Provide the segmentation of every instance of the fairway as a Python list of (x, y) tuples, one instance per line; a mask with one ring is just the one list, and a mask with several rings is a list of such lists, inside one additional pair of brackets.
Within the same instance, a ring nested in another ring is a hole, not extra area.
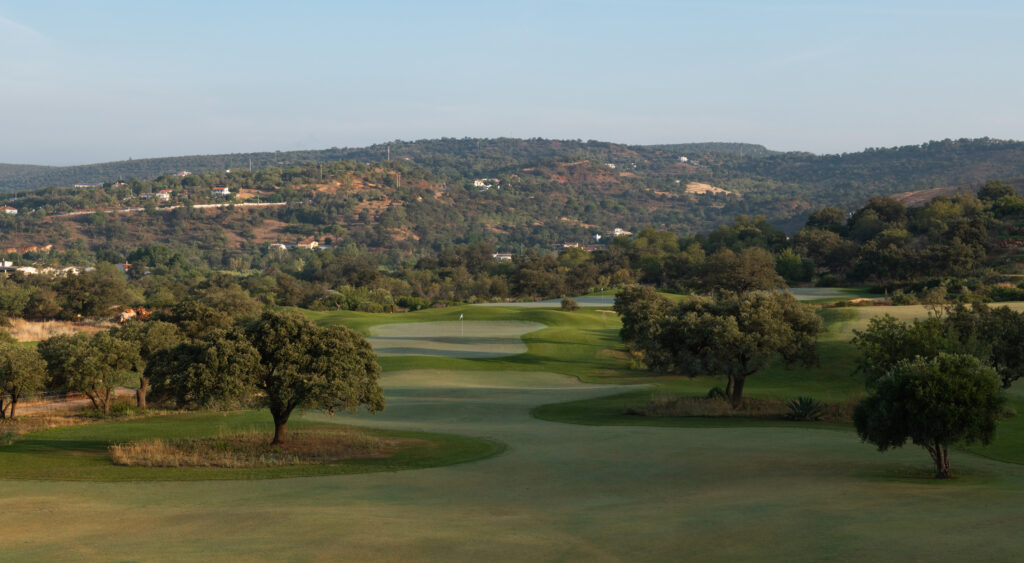
[[(1024, 498), (1024, 467), (956, 451), (953, 463), (957, 480), (933, 481), (927, 454), (915, 446), (882, 454), (847, 430), (817, 429), (814, 425), (785, 427), (681, 428), (563, 424), (532, 418), (529, 411), (541, 405), (588, 399), (646, 389), (637, 385), (599, 385), (533, 366), (559, 367), (557, 359), (571, 353), (611, 374), (604, 333), (590, 328), (603, 318), (595, 313), (534, 312), (548, 327), (527, 337), (529, 364), (515, 370), (508, 359), (431, 358), (431, 369), (400, 369), (383, 374), (388, 407), (378, 415), (304, 415), (306, 422), (362, 425), (394, 431), (428, 431), (485, 438), (507, 444), (505, 452), (482, 461), (421, 470), (257, 481), (106, 483), (0, 481), (5, 510), (0, 512), (0, 553), (12, 560), (72, 559), (81, 560), (282, 559), (483, 561), (488, 560), (700, 561), (829, 560), (1014, 560), (1020, 556), (1015, 542)], [(800, 387), (781, 372), (752, 377), (751, 390)], [(856, 313), (829, 333), (838, 337), (865, 321)], [(651, 378), (621, 370), (616, 380), (649, 382)], [(408, 317), (434, 320), (437, 312)], [(351, 318), (368, 323), (372, 317), (354, 314)]]
[(474, 321), (456, 320), (413, 323), (398, 323), (371, 327), (369, 340), (379, 356), (415, 355), (451, 357), (456, 358), (492, 358), (526, 353), (528, 349), (521, 336), (547, 327), (543, 324), (523, 321)]

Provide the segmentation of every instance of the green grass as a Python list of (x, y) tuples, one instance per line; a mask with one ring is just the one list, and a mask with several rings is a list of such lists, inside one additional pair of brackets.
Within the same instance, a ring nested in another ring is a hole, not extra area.
[[(658, 387), (704, 393), (715, 380), (660, 377), (629, 370), (616, 337), (617, 319), (592, 312), (479, 307), (394, 315), (309, 313), (323, 323), (343, 322), (364, 331), (381, 322), (450, 320), (462, 311), (481, 320), (527, 320), (549, 327), (527, 335), (528, 354), (504, 358), (474, 359), (415, 357), (384, 358), (387, 410), (377, 415), (340, 415), (338, 422), (402, 432), (457, 434), (508, 444), (504, 454), (479, 461), (422, 470), (243, 481), (149, 482), (125, 483), (0, 480), (0, 553), (10, 560), (73, 560), (309, 559), (478, 561), (485, 560), (803, 561), (1017, 560), (1020, 507), (1024, 502), (1024, 467), (960, 451), (952, 455), (954, 481), (933, 481), (927, 453), (913, 446), (881, 454), (848, 431), (815, 424), (694, 419), (674, 427), (562, 424), (531, 417), (529, 412), (562, 404), (564, 417), (594, 418), (593, 405), (624, 406), (628, 392), (638, 401)], [(867, 307), (823, 312), (829, 322), (820, 368), (791, 372), (776, 366), (749, 379), (751, 394), (815, 394), (820, 398), (858, 392), (859, 382), (849, 374), (851, 349), (841, 344), (873, 314), (891, 312), (904, 318), (923, 313), (923, 309)], [(1012, 433), (1016, 418), (1003, 425), (996, 445)], [(304, 420), (315, 425), (330, 420), (314, 412)], [(604, 383), (642, 383), (647, 386), (625, 387)]]
[[(475, 460), (501, 453), (503, 445), (490, 441), (440, 434), (365, 429), (375, 436), (412, 438), (424, 441), (386, 458), (354, 459), (331, 465), (306, 465), (237, 469), (213, 468), (162, 468), (117, 466), (113, 464), (107, 451), (109, 444), (157, 438), (166, 440), (211, 437), (236, 431), (255, 430), (264, 432), (268, 439), (274, 435), (268, 412), (249, 411), (238, 413), (199, 413), (146, 417), (129, 420), (50, 429), (21, 436), (12, 445), (0, 448), (0, 474), (9, 479), (117, 481), (240, 479), (258, 479), (372, 472), (423, 468)], [(289, 428), (296, 429), (312, 425), (300, 418), (289, 422)]]

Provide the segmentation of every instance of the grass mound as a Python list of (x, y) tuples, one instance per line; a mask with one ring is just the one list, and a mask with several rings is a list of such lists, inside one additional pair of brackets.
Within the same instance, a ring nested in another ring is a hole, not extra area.
[(390, 456), (412, 440), (374, 436), (352, 427), (335, 427), (325, 426), (304, 429), (291, 433), (284, 444), (272, 445), (267, 433), (251, 430), (207, 438), (166, 440), (157, 438), (112, 445), (108, 449), (115, 465), (153, 467), (207, 467), (240, 468), (273, 467), (286, 465), (329, 464), (348, 459)]
[[(232, 413), (206, 412), (137, 417), (118, 421), (54, 427), (10, 437), (0, 448), (0, 479), (99, 481), (165, 481), (260, 479), (395, 471), (450, 465), (483, 459), (504, 452), (504, 445), (493, 441), (457, 435), (361, 427), (357, 430), (344, 426), (298, 419), (289, 422), (290, 443), (273, 452), (269, 445), (274, 430), (266, 411), (243, 411)], [(112, 445), (121, 445), (117, 455), (130, 465), (114, 463)]]

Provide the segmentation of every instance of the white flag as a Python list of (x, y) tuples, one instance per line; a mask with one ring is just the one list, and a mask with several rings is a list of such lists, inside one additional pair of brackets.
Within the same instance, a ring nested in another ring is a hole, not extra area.
[(463, 320), (463, 314), (460, 314), (459, 320)]

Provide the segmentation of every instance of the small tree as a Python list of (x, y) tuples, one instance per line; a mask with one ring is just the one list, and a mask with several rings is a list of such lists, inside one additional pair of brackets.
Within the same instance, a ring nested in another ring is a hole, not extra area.
[(937, 478), (951, 478), (948, 447), (957, 442), (989, 444), (992, 439), (1005, 399), (1000, 392), (999, 380), (994, 371), (970, 356), (940, 353), (937, 357), (899, 361), (888, 374), (875, 382), (874, 392), (858, 405), (854, 414), (854, 422), (861, 439), (876, 445), (880, 451), (903, 446), (908, 439), (927, 450), (935, 463)]
[(27, 395), (35, 393), (42, 389), (46, 371), (46, 364), (35, 349), (11, 344), (2, 344), (0, 348), (0, 418), (5, 418), (4, 396), (9, 397), (9, 417), (15, 418), (17, 402)]
[(85, 394), (96, 408), (108, 414), (115, 395), (116, 387), (130, 383), (128, 372), (140, 370), (141, 363), (138, 344), (121, 340), (104, 331), (91, 336), (81, 333), (70, 336), (59, 336), (48, 339), (39, 344), (39, 351), (46, 362), (52, 388), (80, 391)]
[(563, 297), (560, 307), (562, 311), (574, 311), (579, 309), (579, 305), (577, 301), (569, 297)]
[(300, 315), (292, 313), (267, 312), (247, 328), (247, 336), (260, 355), (260, 368), (256, 376), (256, 385), (262, 393), (261, 399), (271, 412), (275, 425), (274, 444), (285, 441), (287, 420), (296, 408), (319, 408), (331, 413), (337, 408), (353, 410), (362, 405), (373, 413), (384, 409), (384, 398), (378, 382), (381, 370), (370, 344), (359, 334), (349, 329), (337, 326), (326, 328), (319, 327)]

